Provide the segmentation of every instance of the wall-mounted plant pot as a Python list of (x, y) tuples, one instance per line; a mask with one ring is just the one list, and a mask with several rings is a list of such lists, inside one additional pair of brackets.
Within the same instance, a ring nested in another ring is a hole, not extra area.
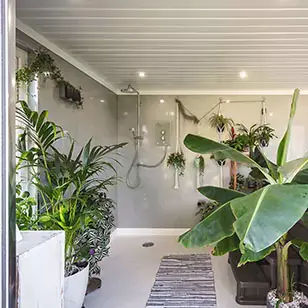
[(59, 87), (59, 94), (60, 98), (66, 101), (68, 101), (76, 103), (78, 105), (80, 105), (82, 102), (81, 94), (80, 90), (76, 89), (76, 88), (69, 84), (62, 83)]

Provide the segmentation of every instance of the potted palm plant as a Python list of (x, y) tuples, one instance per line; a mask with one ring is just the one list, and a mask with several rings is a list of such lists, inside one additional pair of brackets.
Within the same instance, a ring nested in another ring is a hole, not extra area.
[[(18, 167), (28, 169), (31, 175), (31, 183), (37, 190), (39, 206), (35, 216), (32, 229), (45, 230), (65, 230), (65, 288), (64, 292), (65, 308), (81, 308), (88, 283), (89, 271), (97, 273), (97, 262), (103, 257), (105, 252), (101, 244), (107, 241), (100, 232), (107, 231), (106, 236), (110, 230), (100, 230), (100, 222), (104, 222), (106, 213), (110, 215), (110, 210), (113, 203), (105, 195), (107, 188), (116, 183), (117, 178), (113, 164), (106, 159), (106, 155), (115, 151), (125, 144), (106, 146), (91, 146), (91, 138), (79, 152), (75, 153), (75, 144), (72, 140), (68, 153), (61, 153), (53, 144), (63, 136), (62, 129), (52, 122), (48, 121), (48, 113), (44, 111), (40, 113), (31, 110), (23, 101), (17, 111), (17, 118), (21, 124), (19, 128), (21, 132), (18, 139), (19, 160)], [(92, 232), (96, 232), (96, 246), (91, 241), (91, 236)]]
[(268, 185), (249, 194), (222, 188), (208, 186), (199, 188), (200, 192), (208, 198), (222, 204), (211, 214), (190, 230), (182, 235), (178, 240), (186, 247), (193, 247), (214, 246), (213, 255), (222, 255), (231, 251), (240, 250), (241, 258), (238, 267), (248, 262), (254, 262), (262, 259), (276, 250), (277, 260), (277, 289), (272, 291), (268, 295), (268, 302), (267, 307), (301, 307), (299, 294), (292, 289), (289, 275), (288, 260), (288, 250), (291, 245), (298, 247), (300, 255), (304, 260), (308, 260), (308, 242), (288, 240), (288, 232), (306, 213), (308, 206), (308, 185), (304, 184), (303, 177), (307, 177), (308, 157), (299, 158), (291, 161), (287, 161), (287, 156), (290, 140), (293, 119), (295, 115), (299, 92), (297, 88), (293, 95), (288, 126), (278, 148), (276, 165), (268, 160), (260, 150), (267, 168), (262, 167), (257, 162), (241, 153), (235, 149), (209, 139), (194, 135), (188, 135), (184, 142), (187, 148), (200, 154), (215, 153), (215, 155), (236, 161), (258, 170), (266, 180)]

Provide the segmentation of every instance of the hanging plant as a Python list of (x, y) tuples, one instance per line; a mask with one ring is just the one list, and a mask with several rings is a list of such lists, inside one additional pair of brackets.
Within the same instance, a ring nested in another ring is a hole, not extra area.
[(270, 140), (277, 137), (274, 132), (275, 132), (275, 130), (267, 124), (263, 124), (265, 125), (261, 125), (258, 130), (258, 140), (259, 144), (263, 147), (268, 147), (269, 145)]
[(51, 57), (47, 51), (43, 49), (35, 50), (34, 54), (28, 66), (24, 66), (16, 72), (16, 80), (17, 84), (25, 84), (29, 85), (34, 80), (41, 77), (50, 79), (56, 82), (57, 87), (59, 87), (60, 91), (60, 97), (67, 101), (74, 102), (78, 107), (82, 106), (83, 102), (83, 98), (81, 95), (81, 88), (78, 89), (65, 80), (59, 67), (55, 63), (54, 59)]
[(180, 152), (171, 153), (168, 157), (167, 161), (167, 165), (168, 167), (172, 167), (179, 172), (179, 176), (184, 176), (185, 166), (186, 164), (186, 160), (184, 156), (184, 154), (182, 151)]
[(264, 147), (269, 145), (270, 140), (277, 136), (274, 133), (275, 130), (268, 125), (266, 124), (259, 126), (256, 124), (253, 125), (249, 128), (242, 124), (237, 124), (238, 130), (240, 133), (237, 138), (242, 137), (243, 139), (247, 139), (246, 143), (246, 147), (249, 149), (250, 155), (251, 155), (255, 148), (255, 147), (262, 146)]
[(231, 128), (234, 124), (233, 120), (230, 118), (225, 118), (221, 113), (215, 114), (215, 113), (209, 118), (209, 122), (211, 127), (217, 129), (218, 132), (224, 132), (225, 128), (226, 129), (230, 130)]
[(196, 157), (194, 162), (194, 166), (198, 169), (200, 177), (201, 176), (205, 175), (204, 174), (205, 166), (205, 162), (203, 156), (199, 155), (201, 156)]
[(200, 121), (197, 117), (188, 110), (179, 99), (176, 98), (175, 100), (179, 107), (179, 110), (184, 118), (184, 119), (194, 122), (192, 123), (198, 124)]

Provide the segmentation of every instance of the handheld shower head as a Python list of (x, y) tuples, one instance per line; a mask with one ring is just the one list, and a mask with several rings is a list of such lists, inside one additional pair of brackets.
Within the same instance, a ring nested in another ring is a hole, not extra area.
[(135, 93), (139, 95), (139, 92), (130, 84), (126, 87), (128, 88), (125, 88), (121, 89), (121, 92), (124, 93), (131, 94)]

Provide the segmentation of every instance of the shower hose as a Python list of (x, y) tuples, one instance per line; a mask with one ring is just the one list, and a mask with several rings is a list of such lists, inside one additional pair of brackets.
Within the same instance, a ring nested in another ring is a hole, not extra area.
[[(129, 188), (134, 189), (138, 187), (141, 183), (140, 171), (139, 170), (140, 167), (149, 168), (155, 168), (162, 164), (164, 161), (167, 155), (168, 145), (165, 145), (164, 155), (163, 156), (161, 160), (157, 163), (153, 165), (149, 165), (140, 163), (138, 163), (139, 156), (139, 152), (137, 149), (137, 144), (135, 147), (135, 154), (131, 164), (128, 170), (126, 177), (126, 183)], [(132, 171), (135, 165), (136, 165), (136, 181), (133, 185), (130, 181), (129, 178)]]

